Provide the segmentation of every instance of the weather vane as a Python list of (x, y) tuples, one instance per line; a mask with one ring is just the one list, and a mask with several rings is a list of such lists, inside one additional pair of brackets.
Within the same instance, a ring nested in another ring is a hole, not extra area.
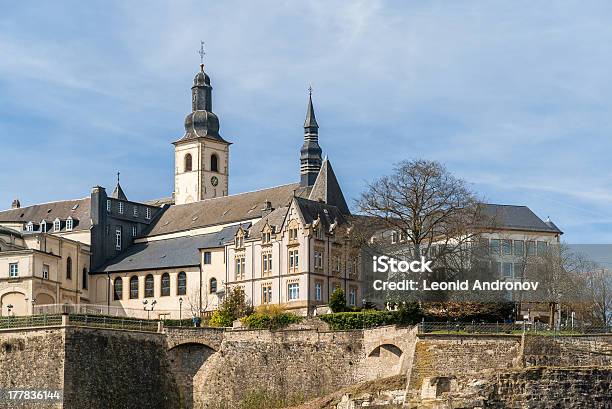
[(313, 89), (311, 85), (311, 83), (308, 88), (309, 94), (311, 97)]
[(198, 52), (199, 56), (200, 54), (201, 64), (202, 66), (204, 63), (204, 55), (206, 54), (204, 50), (204, 43), (205, 42), (201, 41), (201, 46), (199, 51)]

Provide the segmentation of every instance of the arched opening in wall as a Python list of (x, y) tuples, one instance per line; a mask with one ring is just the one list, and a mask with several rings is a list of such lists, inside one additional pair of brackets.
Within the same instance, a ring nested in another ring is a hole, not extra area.
[(36, 305), (45, 305), (54, 304), (56, 300), (52, 296), (45, 293), (40, 293), (35, 296), (36, 301)]
[(178, 386), (181, 397), (181, 401), (185, 403), (185, 408), (195, 408), (194, 397), (198, 395), (197, 390), (208, 385), (198, 385), (196, 376), (203, 366), (206, 361), (215, 351), (207, 345), (196, 343), (186, 343), (175, 346), (168, 351), (168, 358), (170, 363), (170, 367)]
[(69, 279), (70, 281), (72, 274), (72, 261), (71, 257), (68, 257), (66, 261), (66, 279)]
[(401, 360), (403, 352), (400, 348), (393, 344), (383, 344), (373, 349), (368, 355), (367, 362), (367, 366), (370, 370), (373, 379), (381, 377), (386, 377), (400, 374), (401, 370)]
[(19, 292), (10, 292), (3, 295), (0, 301), (2, 316), (15, 315), (26, 315), (28, 312), (24, 294)]
[(211, 156), (210, 163), (211, 166), (210, 167), (211, 171), (216, 172), (218, 172), (218, 157), (216, 154), (212, 154)]
[(217, 291), (217, 282), (216, 278), (211, 278), (209, 284), (209, 289), (210, 294), (215, 294)]
[(130, 289), (129, 298), (132, 299), (138, 299), (139, 297), (139, 285), (138, 281), (139, 281), (137, 276), (132, 276), (129, 281), (129, 285)]
[(186, 295), (187, 289), (187, 277), (185, 272), (183, 271), (182, 271), (178, 273), (177, 280), (177, 295)]
[(145, 278), (145, 293), (144, 297), (146, 298), (150, 298), (154, 297), (154, 278), (152, 274), (148, 274)]
[(187, 153), (184, 158), (184, 172), (187, 172), (192, 171), (192, 155), (189, 153)]
[(162, 274), (161, 281), (161, 296), (170, 296), (170, 277), (168, 273), (167, 272)]

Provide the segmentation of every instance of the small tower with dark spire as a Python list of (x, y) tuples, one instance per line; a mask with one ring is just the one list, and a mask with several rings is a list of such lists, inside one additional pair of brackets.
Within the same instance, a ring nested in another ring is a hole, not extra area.
[(302, 187), (312, 186), (314, 184), (322, 164), (322, 150), (318, 142), (318, 125), (315, 116), (312, 100), (312, 88), (309, 88), (309, 100), (307, 113), (304, 125), (304, 141), (300, 153), (300, 169), (301, 179), (300, 183)]

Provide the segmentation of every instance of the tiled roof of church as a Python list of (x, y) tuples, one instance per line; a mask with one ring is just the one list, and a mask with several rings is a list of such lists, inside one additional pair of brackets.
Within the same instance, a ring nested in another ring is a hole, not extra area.
[(299, 183), (294, 183), (266, 189), (233, 195), (209, 199), (187, 204), (170, 206), (161, 216), (146, 235), (153, 236), (234, 222), (243, 221), (261, 218), (261, 209), (266, 201), (270, 201), (273, 208), (278, 208), (289, 204), (294, 194), (301, 195)]
[(28, 222), (39, 223), (44, 220), (51, 224), (57, 218), (64, 220), (71, 216), (74, 220), (73, 231), (83, 230), (87, 230), (91, 227), (90, 204), (90, 197), (73, 200), (66, 200), (40, 204), (3, 211), (0, 212), (0, 223), (5, 222), (21, 222), (26, 223)]
[[(240, 225), (235, 225), (224, 228), (219, 232), (193, 236), (187, 236), (134, 244), (93, 273), (99, 273), (131, 271), (193, 266), (197, 266), (200, 262), (200, 254), (199, 249), (222, 247), (224, 243), (233, 239)], [(247, 228), (248, 224), (242, 227)]]

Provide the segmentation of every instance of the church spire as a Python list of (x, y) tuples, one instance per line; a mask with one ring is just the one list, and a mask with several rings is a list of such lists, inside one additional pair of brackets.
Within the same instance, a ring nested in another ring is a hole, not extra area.
[(319, 127), (315, 115), (312, 99), (312, 87), (309, 87), (309, 98), (307, 112), (304, 127), (304, 141), (300, 153), (300, 167), (301, 179), (300, 184), (304, 187), (313, 185), (320, 170), (322, 161), (321, 158), (322, 151), (318, 143), (318, 131)]

